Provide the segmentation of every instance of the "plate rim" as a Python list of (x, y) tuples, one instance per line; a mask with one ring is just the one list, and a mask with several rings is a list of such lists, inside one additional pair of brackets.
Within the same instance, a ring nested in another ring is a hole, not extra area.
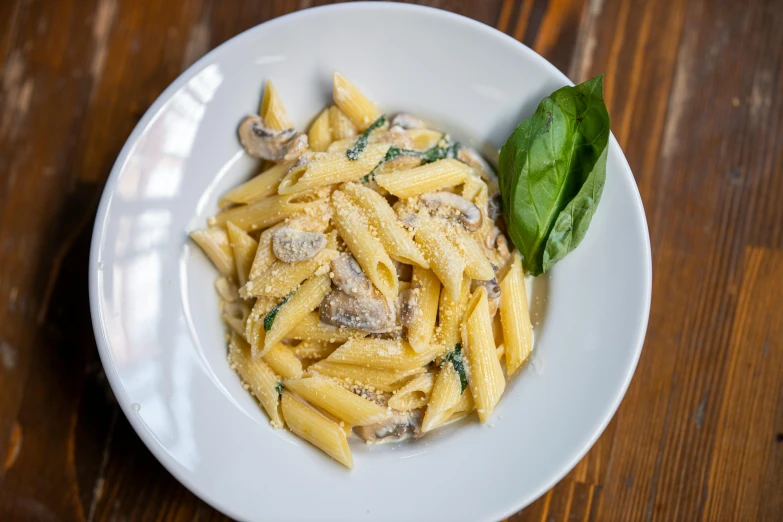
[[(565, 74), (545, 58), (523, 43), (495, 28), (466, 16), (437, 8), (412, 4), (361, 1), (312, 7), (273, 18), (239, 33), (212, 49), (182, 72), (158, 95), (131, 132), (119, 152), (104, 186), (98, 207), (92, 233), (88, 268), (90, 312), (96, 344), (105, 374), (120, 407), (132, 427), (149, 451), (176, 480), (200, 499), (215, 509), (235, 519), (243, 519), (233, 508), (190, 481), (185, 470), (181, 470), (135, 413), (122, 383), (110, 352), (106, 324), (98, 296), (99, 290), (99, 274), (102, 268), (99, 258), (107, 216), (107, 211), (116, 191), (119, 176), (142, 136), (153, 123), (163, 107), (171, 101), (174, 93), (180, 89), (219, 53), (269, 26), (289, 22), (325, 11), (386, 10), (406, 11), (411, 14), (424, 13), (469, 26), (503, 42), (515, 46), (568, 85), (575, 85)], [(488, 508), (486, 520), (500, 520), (511, 516), (534, 502), (563, 479), (590, 450), (612, 420), (627, 392), (638, 364), (648, 328), (652, 296), (652, 253), (648, 222), (640, 192), (627, 159), (614, 134), (610, 133), (610, 146), (615, 146), (620, 153), (623, 173), (631, 183), (634, 207), (642, 216), (640, 235), (645, 239), (643, 255), (645, 279), (643, 283), (643, 308), (634, 344), (631, 364), (627, 367), (622, 384), (591, 435), (576, 453), (573, 459), (562, 466), (550, 480), (542, 482), (538, 489), (526, 495), (520, 495), (513, 504)]]

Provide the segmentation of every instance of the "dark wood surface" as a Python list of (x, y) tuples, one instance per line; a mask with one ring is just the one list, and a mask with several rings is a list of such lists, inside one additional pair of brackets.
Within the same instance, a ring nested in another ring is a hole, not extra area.
[[(654, 264), (653, 304), (645, 347), (631, 387), (611, 424), (586, 457), (560, 483), (511, 521), (632, 520), (783, 520), (783, 3), (779, 0), (475, 0), (430, 0), (422, 3), (457, 12), (494, 26), (535, 49), (578, 82), (602, 72), (614, 131), (636, 176), (649, 220)], [(144, 447), (116, 405), (98, 360), (88, 312), (87, 261), (93, 220), (102, 187), (121, 146), (147, 107), (187, 65), (226, 39), (265, 20), (318, 3), (305, 0), (0, 0), (0, 433), (0, 520), (220, 520), (224, 518), (176, 482)]]

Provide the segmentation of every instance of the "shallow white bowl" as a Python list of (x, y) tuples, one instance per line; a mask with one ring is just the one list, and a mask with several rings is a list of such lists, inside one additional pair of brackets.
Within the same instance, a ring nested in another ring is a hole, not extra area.
[(611, 140), (604, 197), (582, 245), (537, 282), (533, 304), (537, 341), (535, 361), (510, 384), (488, 426), (472, 421), (405, 444), (370, 447), (354, 443), (355, 469), (348, 471), (290, 433), (272, 429), (266, 417), (229, 368), (213, 283), (216, 273), (202, 253), (188, 241), (187, 232), (203, 225), (215, 211), (218, 195), (255, 172), (256, 163), (244, 155), (235, 135), (239, 118), (257, 109), (264, 80), (274, 79), (297, 126), (303, 128), (330, 99), (332, 70), (340, 70), (388, 112), (403, 110), (425, 117), (461, 140), (486, 149), (498, 149), (520, 120), (532, 113), (540, 99), (570, 81), (524, 45), (480, 23), (442, 11), (408, 5), (364, 3), (313, 9), (286, 16), (249, 30), (212, 51), (181, 75), (150, 108), (123, 148), (106, 185), (95, 226), (90, 263), (90, 293), (95, 334), (106, 373), (123, 410), (146, 445), (172, 474), (206, 502), (237, 519), (275, 521), (495, 521), (513, 513), (543, 494), (578, 462), (610, 421), (630, 381), (643, 343), (652, 291), (649, 238), (642, 205), (632, 174), (615, 139)]

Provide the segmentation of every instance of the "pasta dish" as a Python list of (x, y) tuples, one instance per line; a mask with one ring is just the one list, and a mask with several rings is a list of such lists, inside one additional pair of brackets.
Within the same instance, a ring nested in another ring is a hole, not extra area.
[(417, 437), (476, 412), (480, 423), (486, 423), (504, 392), (507, 379), (517, 373), (532, 352), (532, 336), (521, 256), (508, 240), (495, 170), (477, 153), (407, 113), (383, 114), (350, 80), (334, 72), (333, 105), (321, 111), (305, 133), (295, 129), (272, 82), (265, 84), (259, 115), (247, 116), (237, 130), (245, 152), (263, 161), (262, 173), (222, 195), (219, 212), (208, 220), (208, 227), (190, 234), (221, 273), (215, 284), (220, 300), (220, 313), (228, 329), (228, 362), (277, 428), (286, 428), (349, 468), (354, 465), (348, 438), (378, 443)]

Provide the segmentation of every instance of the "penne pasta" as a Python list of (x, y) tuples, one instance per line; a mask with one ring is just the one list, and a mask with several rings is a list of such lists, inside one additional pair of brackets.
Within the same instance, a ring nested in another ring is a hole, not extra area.
[(408, 129), (407, 132), (413, 143), (412, 148), (416, 150), (427, 150), (437, 145), (444, 136), (442, 132), (430, 129)]
[(283, 384), (285, 388), (339, 419), (353, 426), (363, 426), (378, 423), (391, 417), (391, 412), (387, 408), (353, 393), (341, 386), (324, 377), (318, 376), (312, 376), (300, 379), (286, 380)]
[[(331, 281), (328, 274), (314, 276), (302, 284), (296, 291), (294, 295), (279, 307), (271, 321), (267, 319), (264, 326), (267, 331), (264, 342), (264, 350), (268, 350), (280, 341), (299, 323), (318, 306), (323, 299), (331, 290)], [(266, 323), (272, 323), (268, 329)]]
[(324, 341), (302, 341), (291, 348), (297, 358), (304, 359), (313, 360), (317, 361), (326, 357), (332, 353), (339, 345), (336, 343), (331, 343)]
[(408, 231), (403, 227), (396, 214), (386, 199), (375, 191), (355, 183), (349, 183), (345, 185), (344, 190), (361, 209), (367, 217), (370, 224), (377, 232), (382, 243), (391, 258), (405, 264), (414, 265), (424, 268), (430, 267)]
[(409, 198), (429, 192), (437, 191), (463, 184), (471, 172), (471, 168), (455, 159), (443, 159), (408, 170), (375, 175), (375, 182), (389, 192), (400, 198)]
[(312, 160), (291, 168), (279, 184), (278, 191), (280, 195), (290, 195), (335, 184), (358, 180), (368, 174), (384, 157), (389, 148), (389, 144), (380, 143), (368, 145), (356, 160), (349, 159), (344, 151), (318, 153), (314, 154)]
[(448, 238), (461, 254), (465, 262), (465, 274), (472, 279), (485, 281), (493, 279), (496, 276), (492, 265), (485, 255), (480, 246), (475, 239), (464, 230), (460, 230), (457, 226), (452, 226), (447, 234)]
[(455, 346), (461, 339), (461, 328), (470, 293), (470, 278), (464, 275), (460, 288), (459, 294), (456, 300), (447, 292), (441, 292), (438, 315), (439, 319), (438, 333), (435, 342), (449, 349)]
[(190, 236), (193, 240), (202, 250), (212, 262), (219, 272), (225, 276), (232, 279), (236, 279), (236, 267), (233, 257), (233, 252), (231, 248), (227, 233), (223, 228), (215, 227), (211, 227), (206, 229), (191, 231)]
[(331, 343), (342, 343), (354, 338), (366, 337), (367, 333), (362, 331), (348, 328), (340, 328), (322, 323), (317, 312), (314, 312), (308, 315), (287, 334), (287, 338), (291, 339), (307, 341), (323, 341)]
[(324, 248), (311, 259), (290, 263), (282, 261), (276, 261), (263, 275), (251, 280), (240, 289), (240, 295), (244, 298), (255, 296), (264, 296), (282, 298), (294, 291), (299, 284), (312, 275), (321, 267), (327, 266), (339, 254), (335, 249)]
[(324, 360), (331, 362), (357, 365), (375, 368), (402, 371), (411, 370), (429, 363), (438, 355), (439, 347), (435, 346), (431, 347), (427, 350), (418, 353), (414, 351), (408, 343), (404, 341), (370, 338), (350, 339)]
[(231, 245), (236, 268), (237, 278), (240, 285), (244, 285), (247, 281), (256, 252), (258, 246), (258, 242), (241, 229), (229, 221), (226, 225), (230, 245)]
[(250, 231), (262, 229), (272, 226), (297, 213), (304, 212), (313, 205), (313, 201), (309, 201), (306, 195), (297, 194), (293, 195), (277, 195), (265, 198), (250, 204), (229, 209), (224, 211), (209, 219), (210, 226), (224, 226), (226, 222), (231, 221), (238, 227), (246, 231)]
[(260, 358), (265, 337), (264, 318), (278, 303), (278, 299), (267, 297), (259, 297), (256, 301), (245, 323), (245, 338), (251, 346), (251, 353), (254, 359)]
[(251, 179), (228, 192), (219, 200), (218, 204), (220, 208), (225, 208), (235, 204), (248, 204), (276, 194), (280, 182), (294, 163), (294, 161), (290, 161), (277, 164)]
[(397, 273), (393, 263), (380, 241), (372, 232), (366, 219), (359, 209), (352, 203), (344, 192), (336, 191), (332, 195), (332, 202), (334, 213), (335, 227), (358, 263), (377, 289), (385, 296), (392, 299), (398, 295), (398, 282)]
[(408, 411), (414, 409), (420, 408), (426, 405), (432, 392), (434, 381), (434, 377), (432, 373), (424, 373), (411, 380), (401, 388), (395, 392), (393, 396), (389, 399), (388, 404), (392, 409), (400, 411)]
[(425, 433), (437, 427), (442, 425), (448, 421), (454, 407), (459, 404), (461, 397), (466, 393), (470, 393), (468, 389), (462, 391), (461, 386), (460, 379), (451, 361), (443, 364), (434, 381), (425, 413), (422, 422), (421, 430)]
[(277, 428), (282, 428), (284, 424), (279, 410), (279, 379), (266, 363), (260, 360), (253, 360), (250, 356), (250, 348), (246, 342), (237, 335), (232, 335), (229, 347), (229, 363), (242, 379), (270, 417), (272, 425)]
[(436, 219), (422, 219), (415, 233), (415, 241), (419, 246), (428, 262), (432, 271), (437, 275), (446, 290), (454, 301), (458, 299), (466, 264), (460, 251), (448, 240), (442, 226), (439, 226)]
[(505, 348), (505, 356), (507, 372), (509, 376), (513, 375), (528, 358), (532, 350), (532, 326), (530, 318), (523, 272), (519, 253), (515, 251), (512, 255), (510, 269), (500, 283), (502, 297), (499, 308)]
[(467, 348), (467, 358), (470, 366), (469, 383), (481, 422), (485, 424), (505, 389), (505, 381), (500, 364), (498, 360), (494, 343), (486, 291), (484, 287), (479, 287), (472, 295), (465, 314), (464, 333), (465, 344)]
[(339, 73), (335, 71), (333, 74), (333, 95), (334, 101), (337, 106), (353, 123), (360, 131), (364, 130), (377, 120), (381, 115), (374, 103), (367, 98), (355, 85)]
[(349, 364), (336, 363), (328, 360), (322, 360), (309, 367), (309, 372), (341, 380), (348, 384), (358, 384), (369, 387), (382, 392), (390, 392), (396, 390), (402, 386), (414, 376), (426, 372), (422, 366), (403, 371), (373, 368)]
[(260, 109), (260, 113), (267, 128), (277, 131), (293, 128), (293, 124), (290, 119), (277, 90), (271, 81), (267, 81), (263, 95)]
[(336, 106), (331, 106), (329, 109), (329, 120), (333, 141), (348, 140), (354, 140), (358, 134), (357, 128), (349, 118)]
[(333, 140), (332, 139), (332, 133), (330, 123), (329, 109), (324, 109), (319, 115), (312, 124), (308, 132), (308, 140), (310, 149), (315, 152), (325, 152)]
[(277, 374), (285, 379), (300, 378), (303, 372), (301, 361), (297, 358), (289, 347), (281, 343), (277, 343), (270, 348), (266, 353), (262, 355), (262, 360)]
[(309, 405), (289, 392), (284, 390), (282, 394), (282, 410), (284, 419), (293, 433), (312, 444), (348, 468), (353, 468), (353, 460), (344, 431), (337, 423), (329, 419)]
[(430, 270), (414, 266), (410, 291), (410, 297), (407, 310), (413, 317), (408, 319), (412, 322), (407, 330), (407, 339), (414, 351), (421, 352), (429, 349), (434, 330), (437, 317), (441, 285), (437, 276)]

